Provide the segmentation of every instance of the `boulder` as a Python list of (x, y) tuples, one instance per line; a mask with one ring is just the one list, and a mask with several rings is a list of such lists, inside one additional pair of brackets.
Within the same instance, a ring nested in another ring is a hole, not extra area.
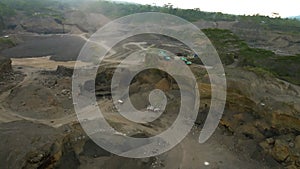
[(274, 144), (275, 142), (276, 141), (272, 138), (268, 138), (267, 140), (266, 138), (266, 142), (269, 144)]
[(275, 142), (274, 146), (272, 150), (271, 154), (275, 160), (278, 160), (276, 161), (282, 162), (286, 160), (290, 153), (289, 151), (289, 147), (288, 143), (287, 143), (284, 141), (279, 139), (278, 138)]

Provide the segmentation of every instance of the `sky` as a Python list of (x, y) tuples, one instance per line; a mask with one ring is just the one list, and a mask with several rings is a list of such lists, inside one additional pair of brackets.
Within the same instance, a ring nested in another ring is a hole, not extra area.
[(296, 16), (300, 15), (300, 0), (119, 0), (125, 2), (124, 1), (137, 3), (142, 4), (148, 4), (152, 5), (156, 4), (158, 6), (163, 6), (164, 4), (171, 3), (175, 7), (185, 9), (189, 9), (200, 8), (201, 11), (216, 12), (220, 12), (229, 14), (244, 15), (242, 14), (251, 15), (257, 14), (269, 16), (275, 16), (271, 13), (279, 13), (280, 17), (285, 17)]

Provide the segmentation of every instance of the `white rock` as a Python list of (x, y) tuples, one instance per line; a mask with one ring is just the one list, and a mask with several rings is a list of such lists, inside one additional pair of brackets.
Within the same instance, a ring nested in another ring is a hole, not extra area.
[(115, 136), (116, 135), (126, 136), (126, 134), (119, 132), (115, 132)]
[(150, 111), (154, 111), (154, 107), (150, 105), (150, 106), (147, 107), (147, 110)]

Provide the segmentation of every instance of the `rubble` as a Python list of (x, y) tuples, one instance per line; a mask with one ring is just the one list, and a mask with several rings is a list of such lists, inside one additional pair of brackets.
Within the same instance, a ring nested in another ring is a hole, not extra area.
[(55, 75), (61, 76), (65, 76), (72, 77), (74, 69), (73, 68), (69, 68), (64, 66), (59, 65), (57, 68), (55, 73), (57, 74)]
[(0, 77), (5, 75), (6, 74), (12, 73), (12, 68), (11, 63), (12, 63), (11, 59), (8, 59), (0, 56)]
[(287, 143), (281, 140), (277, 139), (275, 142), (273, 149), (271, 150), (271, 154), (276, 160), (280, 162), (284, 162), (286, 160), (290, 153), (289, 152), (289, 147)]

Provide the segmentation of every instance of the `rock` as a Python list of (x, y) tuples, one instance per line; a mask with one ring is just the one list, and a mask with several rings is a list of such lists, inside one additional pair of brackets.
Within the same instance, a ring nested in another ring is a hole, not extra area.
[(300, 150), (300, 135), (299, 135), (295, 138), (294, 145), (295, 143), (295, 148)]
[(47, 78), (49, 79), (45, 79), (44, 83), (43, 83), (46, 87), (51, 88), (56, 85), (57, 85), (57, 80), (53, 78)]
[(262, 141), (264, 142), (259, 143), (259, 147), (260, 145), (261, 149), (262, 147), (265, 152), (269, 152), (270, 148), (271, 148), (270, 143), (269, 145), (267, 141)]
[(147, 111), (153, 111), (154, 110), (154, 106), (149, 105), (147, 108)]
[(290, 142), (289, 145), (289, 147), (293, 148), (295, 145), (294, 143)]
[[(256, 110), (253, 112), (258, 112), (257, 115), (262, 117), (270, 126), (274, 126), (277, 130), (288, 130), (290, 129), (300, 131), (300, 120), (296, 112), (300, 111), (297, 105), (299, 105), (300, 99), (296, 97), (292, 93), (299, 93), (300, 87), (272, 78), (263, 78), (253, 73), (248, 72), (244, 70), (235, 70), (226, 70), (226, 73), (231, 76), (227, 76), (227, 82), (228, 90), (227, 94), (229, 94), (228, 101), (232, 98), (230, 94), (233, 92), (237, 93), (242, 96), (248, 98), (256, 103), (256, 105), (252, 105), (247, 102), (246, 104), (242, 104), (242, 99), (236, 100), (239, 104), (246, 105), (245, 107)], [(265, 106), (260, 106), (260, 103), (264, 103)], [(272, 137), (269, 133), (267, 137)], [(278, 95), (283, 96), (278, 98)], [(267, 111), (265, 109), (271, 109)], [(291, 100), (293, 101), (291, 104)]]
[(169, 81), (165, 78), (164, 78), (161, 80), (155, 85), (157, 89), (159, 89), (163, 91), (168, 91), (170, 89), (170, 85)]
[(242, 133), (245, 136), (251, 139), (260, 139), (264, 138), (264, 137), (255, 126), (250, 123), (243, 125), (238, 128), (237, 131), (238, 132)]
[(69, 95), (70, 94), (70, 90), (66, 89), (63, 89), (61, 92), (61, 94), (65, 95)]
[(28, 162), (33, 164), (41, 162), (45, 156), (44, 155), (43, 153), (32, 153), (34, 154), (30, 154), (28, 158), (29, 158), (28, 161)]
[(155, 107), (154, 112), (160, 112), (162, 110), (160, 108), (156, 108)]
[(276, 160), (280, 162), (282, 162), (286, 160), (289, 155), (290, 151), (289, 153), (289, 148), (287, 143), (281, 140), (277, 139), (275, 142), (274, 147), (272, 150), (271, 154), (275, 160)]
[(276, 141), (272, 138), (268, 138), (267, 140), (266, 138), (266, 142), (269, 144), (274, 144), (275, 142)]
[(12, 68), (11, 63), (12, 63), (11, 59), (5, 58), (0, 56), (0, 76), (3, 76), (4, 74), (12, 72)]
[(144, 163), (146, 163), (146, 164), (151, 162), (151, 158), (143, 158), (140, 160)]
[(56, 70), (56, 74), (60, 76), (67, 76), (71, 77), (73, 74), (74, 69), (65, 67), (60, 65), (59, 65)]
[(284, 129), (285, 128), (292, 129), (296, 129), (294, 130), (300, 131), (300, 119), (292, 115), (287, 114), (286, 112), (276, 111), (277, 112), (272, 112), (272, 119), (271, 121), (274, 126), (278, 126), (279, 129), (279, 126)]

